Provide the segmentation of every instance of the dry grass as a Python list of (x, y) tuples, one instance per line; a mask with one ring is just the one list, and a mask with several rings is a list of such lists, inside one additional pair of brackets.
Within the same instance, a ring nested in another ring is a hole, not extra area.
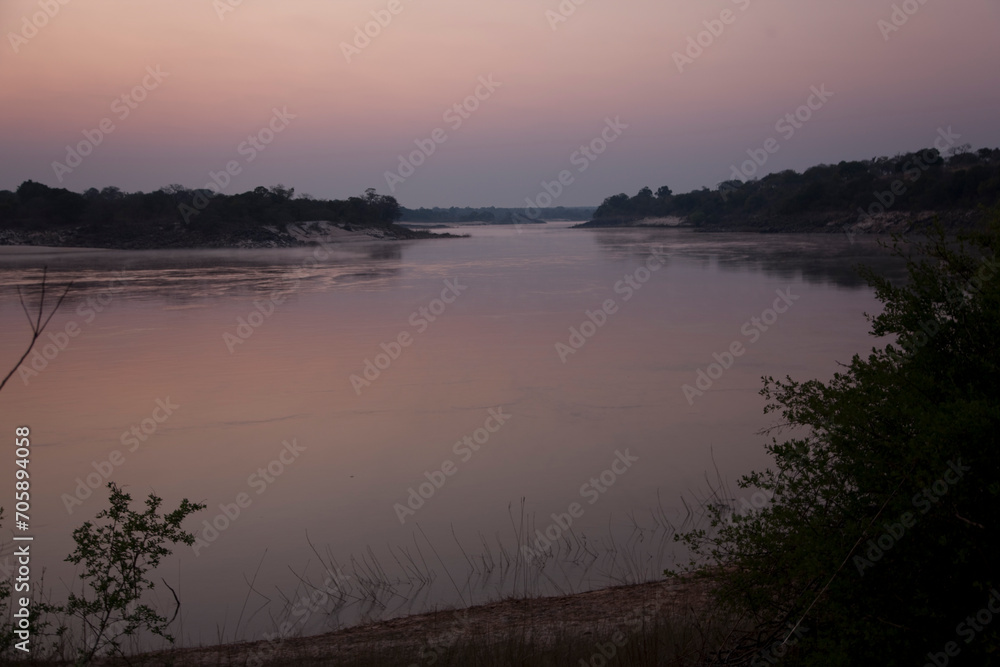
[(477, 607), (410, 616), (351, 628), (323, 635), (175, 650), (131, 656), (128, 661), (102, 662), (146, 667), (177, 666), (208, 667), (282, 667), (290, 665), (364, 667), (391, 665), (487, 667), (514, 665), (526, 667), (564, 665), (686, 666), (706, 664), (713, 650), (720, 645), (733, 625), (731, 620), (713, 614), (709, 602), (709, 585), (704, 581), (674, 580), (618, 587), (560, 597), (509, 599)]
[(132, 662), (140, 664), (210, 666), (237, 665), (302, 665), (359, 667), (373, 665), (567, 665), (592, 664), (655, 665), (700, 665), (731, 624), (713, 617), (708, 607), (708, 585), (703, 581), (673, 581), (619, 587), (561, 597), (506, 600), (468, 609), (416, 615), (348, 629), (320, 636), (181, 650), (144, 656)]

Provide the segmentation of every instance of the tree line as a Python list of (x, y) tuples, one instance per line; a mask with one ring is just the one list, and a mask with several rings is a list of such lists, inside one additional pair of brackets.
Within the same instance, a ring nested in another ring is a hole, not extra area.
[(447, 208), (440, 207), (409, 209), (405, 207), (401, 209), (401, 222), (449, 223), (455, 224), (459, 223), (478, 222), (488, 224), (520, 224), (553, 220), (588, 220), (594, 213), (597, 207), (553, 207), (542, 209), (542, 216), (537, 219), (528, 218), (523, 208), (471, 207), (453, 207)]
[(400, 216), (400, 207), (395, 198), (379, 194), (371, 188), (362, 195), (342, 200), (316, 199), (308, 195), (295, 196), (295, 190), (284, 186), (260, 187), (238, 194), (226, 195), (203, 189), (192, 190), (179, 185), (171, 185), (149, 193), (127, 193), (116, 187), (91, 188), (81, 194), (28, 180), (13, 191), (0, 191), (0, 216), (4, 229), (20, 232), (69, 232), (75, 241), (106, 247), (130, 247), (149, 244), (153, 240), (160, 246), (223, 245), (233, 241), (268, 236), (267, 226), (280, 227), (290, 223), (324, 220), (346, 226), (369, 227), (390, 227)]
[(647, 186), (631, 197), (623, 193), (606, 198), (596, 212), (592, 224), (603, 226), (626, 225), (645, 218), (677, 216), (696, 227), (709, 228), (779, 228), (790, 231), (823, 225), (838, 217), (859, 221), (885, 211), (913, 212), (971, 210), (995, 205), (1000, 199), (1000, 149), (984, 148), (974, 152), (967, 144), (950, 150), (947, 157), (935, 148), (888, 157), (813, 166), (802, 173), (786, 170), (748, 181), (728, 180), (711, 189), (706, 188), (676, 195), (666, 185), (654, 192)]

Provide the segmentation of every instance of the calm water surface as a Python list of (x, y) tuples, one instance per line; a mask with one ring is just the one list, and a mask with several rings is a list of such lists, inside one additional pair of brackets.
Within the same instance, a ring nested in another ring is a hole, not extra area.
[[(197, 553), (183, 546), (162, 573), (184, 600), (180, 634), (188, 644), (260, 635), (305, 591), (299, 578), (323, 585), (327, 570), (337, 572), (342, 603), (321, 599), (322, 612), (292, 615), (294, 633), (320, 632), (347, 623), (523, 592), (556, 593), (653, 578), (676, 558), (668, 526), (684, 523), (684, 505), (703, 492), (716, 467), (728, 480), (765, 463), (760, 376), (830, 377), (841, 363), (873, 346), (862, 312), (879, 312), (872, 292), (854, 273), (859, 260), (898, 273), (871, 242), (850, 244), (843, 236), (700, 235), (679, 230), (571, 231), (563, 224), (527, 228), (475, 227), (469, 239), (341, 245), (314, 264), (314, 250), (109, 252), (0, 248), (0, 357), (7, 367), (20, 356), (28, 333), (15, 288), (35, 286), (45, 263), (52, 283), (76, 280), (76, 287), (49, 329), (56, 334), (72, 324), (80, 329), (35, 375), (15, 376), (0, 397), (0, 426), (12, 438), (15, 425), (31, 426), (35, 567), (47, 566), (46, 586), (61, 596), (74, 572), (60, 560), (72, 550), (71, 531), (105, 504), (104, 489), (82, 499), (102, 469), (137, 498), (156, 491), (170, 506), (186, 496), (210, 507), (188, 523), (205, 539)], [(682, 386), (695, 386), (699, 375), (737, 341), (745, 350), (704, 394), (687, 399)], [(529, 527), (560, 536), (552, 557), (527, 560), (522, 549)], [(566, 513), (575, 502), (579, 507), (570, 532), (553, 527), (552, 513)], [(784, 314), (770, 313), (780, 291), (792, 299)], [(609, 300), (614, 302), (595, 327), (583, 324)], [(232, 515), (238, 499), (245, 505), (234, 520), (219, 518), (224, 504)], [(202, 521), (215, 519), (222, 532), (205, 531)], [(593, 336), (572, 339), (571, 326)], [(502, 426), (490, 413), (509, 415)]]

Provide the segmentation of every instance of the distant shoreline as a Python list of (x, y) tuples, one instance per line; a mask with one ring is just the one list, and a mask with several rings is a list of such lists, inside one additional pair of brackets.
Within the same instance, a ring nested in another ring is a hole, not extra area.
[[(453, 234), (446, 231), (457, 227), (509, 227), (499, 223), (404, 223), (373, 226), (365, 226), (323, 221), (308, 221), (279, 226), (271, 225), (239, 230), (227, 235), (208, 238), (192, 232), (177, 230), (162, 230), (159, 234), (121, 239), (93, 236), (85, 226), (43, 230), (0, 229), (0, 248), (17, 248), (99, 250), (258, 249), (304, 248), (325, 244), (347, 244), (380, 241), (403, 241), (429, 239), (466, 238), (468, 234)], [(632, 219), (612, 218), (596, 218), (564, 229), (670, 229), (714, 233), (802, 234), (884, 235), (928, 231), (938, 222), (951, 231), (974, 229), (982, 224), (985, 215), (980, 211), (956, 210), (955, 211), (889, 212), (859, 218), (850, 213), (840, 212), (791, 216), (765, 216), (717, 221), (712, 224), (697, 224), (680, 216), (661, 216)]]
[(323, 244), (339, 244), (378, 241), (396, 241), (447, 238), (462, 238), (461, 235), (415, 230), (394, 224), (376, 227), (353, 226), (349, 224), (335, 224), (323, 221), (288, 224), (282, 229), (275, 226), (263, 226), (255, 229), (236, 232), (227, 237), (207, 239), (191, 234), (177, 231), (138, 239), (132, 238), (119, 242), (96, 238), (86, 233), (85, 228), (29, 231), (0, 229), (0, 247), (68, 248), (98, 250), (241, 249), (258, 249), (308, 247)]
[(688, 219), (674, 216), (631, 219), (615, 218), (597, 218), (573, 227), (575, 229), (660, 228), (684, 229), (701, 232), (783, 233), (787, 234), (816, 233), (855, 235), (879, 235), (898, 234), (930, 230), (938, 221), (948, 230), (963, 230), (977, 228), (985, 219), (983, 212), (975, 210), (951, 210), (914, 212), (892, 211), (859, 217), (857, 213), (835, 212), (787, 216), (756, 216), (745, 218), (730, 218), (708, 224), (695, 224)]

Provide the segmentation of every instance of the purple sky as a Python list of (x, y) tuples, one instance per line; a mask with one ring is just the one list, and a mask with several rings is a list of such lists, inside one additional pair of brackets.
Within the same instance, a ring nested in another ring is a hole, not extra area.
[[(146, 192), (171, 183), (202, 188), (213, 173), (228, 193), (280, 182), (318, 197), (346, 197), (370, 187), (395, 195), (405, 207), (465, 205), (523, 206), (549, 186), (555, 205), (596, 205), (608, 195), (668, 184), (677, 192), (719, 184), (774, 137), (773, 150), (756, 174), (924, 148), (946, 127), (976, 148), (1000, 146), (1000, 4), (995, 0), (820, 1), (716, 0), (704, 2), (661, 0), (489, 0), (173, 0), (163, 3), (110, 0), (5, 0), (0, 6), (1, 188), (12, 189), (26, 178), (79, 191), (109, 185)], [(809, 97), (824, 87), (833, 96)]]

